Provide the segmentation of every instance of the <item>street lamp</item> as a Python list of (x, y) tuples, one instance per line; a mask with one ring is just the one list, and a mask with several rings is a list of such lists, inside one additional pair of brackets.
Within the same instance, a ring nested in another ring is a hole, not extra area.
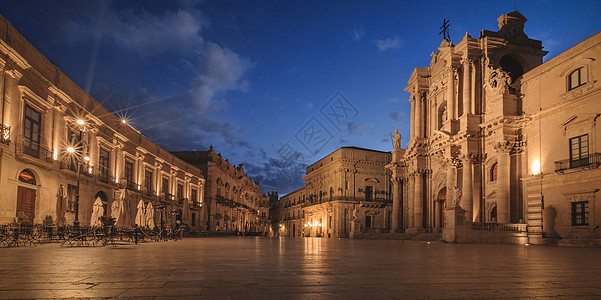
[[(89, 161), (90, 157), (87, 154), (87, 142), (83, 140), (83, 133), (86, 128), (84, 120), (78, 119), (76, 122), (78, 125), (80, 131), (79, 136), (79, 141), (81, 144), (82, 150), (76, 158), (77, 166), (77, 189), (75, 205), (75, 216), (73, 224), (74, 227), (79, 227), (80, 223), (78, 219), (79, 206), (80, 194), (80, 174), (81, 164), (85, 161)], [(75, 149), (72, 146), (67, 148), (68, 153), (75, 153)]]

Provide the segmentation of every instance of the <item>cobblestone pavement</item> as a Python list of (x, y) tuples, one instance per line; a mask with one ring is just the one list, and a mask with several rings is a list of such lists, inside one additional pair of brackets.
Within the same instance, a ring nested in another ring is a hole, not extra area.
[(0, 298), (125, 297), (158, 297), (208, 299), (382, 299), (447, 298), (535, 298), (539, 297), (588, 298), (601, 298), (601, 249), (569, 248), (505, 245), (468, 245), (431, 242), (374, 240), (231, 237), (227, 238), (191, 238), (180, 241), (158, 242), (114, 247), (78, 248), (62, 248), (57, 244), (29, 247), (0, 249)]

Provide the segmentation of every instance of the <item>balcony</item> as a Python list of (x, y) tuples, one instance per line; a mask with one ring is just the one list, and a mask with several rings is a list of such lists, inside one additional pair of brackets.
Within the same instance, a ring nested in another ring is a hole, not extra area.
[(582, 159), (572, 160), (574, 159), (568, 159), (555, 162), (555, 172), (560, 173), (564, 173), (566, 170), (582, 168), (598, 168), (601, 164), (601, 153), (593, 153)]
[(126, 189), (134, 191), (138, 191), (138, 184), (135, 182), (131, 180), (127, 179), (126, 182)]
[(23, 155), (23, 154), (47, 163), (53, 163), (52, 152), (48, 149), (40, 146), (39, 144), (26, 141), (19, 141), (16, 146), (16, 153)]

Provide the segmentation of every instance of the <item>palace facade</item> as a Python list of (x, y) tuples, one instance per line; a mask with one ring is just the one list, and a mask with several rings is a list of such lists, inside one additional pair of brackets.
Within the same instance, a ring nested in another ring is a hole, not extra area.
[(220, 153), (215, 153), (212, 146), (208, 151), (194, 151), (172, 152), (177, 156), (200, 169), (206, 177), (206, 185), (205, 208), (202, 223), (206, 230), (236, 233), (264, 233), (266, 228), (261, 213), (263, 207), (268, 208), (268, 198), (261, 197), (259, 184), (247, 176), (244, 172), (244, 163), (237, 166), (230, 165), (229, 160), (223, 158)]
[(596, 35), (543, 64), (542, 59), (545, 54), (541, 41), (528, 38), (524, 32), (525, 17), (515, 10), (498, 18), (499, 31), (483, 30), (477, 39), (467, 34), (456, 46), (445, 39), (433, 56), (429, 67), (415, 69), (405, 89), (410, 94), (411, 112), (410, 139), (407, 149), (393, 149), (393, 161), (387, 166), (393, 173), (393, 189), (403, 191), (394, 195), (394, 230), (409, 232), (443, 232), (443, 238), (448, 241), (526, 243), (541, 243), (574, 238), (599, 238), (598, 226), (601, 206), (595, 204), (601, 185), (598, 148), (601, 144), (596, 120), (601, 113), (601, 93), (596, 80), (601, 74), (601, 34)]
[(305, 185), (301, 188), (280, 198), (280, 210), (279, 235), (284, 236), (300, 237), (305, 236), (341, 237), (356, 237), (372, 233), (388, 232), (391, 228), (392, 196), (389, 183), (391, 173), (384, 167), (391, 161), (391, 153), (355, 147), (342, 147), (306, 168)]
[(104, 107), (79, 87), (38, 51), (5, 19), (0, 17), (0, 116), (2, 125), (0, 139), (0, 223), (11, 222), (24, 215), (31, 223), (41, 223), (46, 216), (51, 216), (57, 221), (57, 202), (61, 200), (67, 224), (72, 224), (77, 219), (82, 226), (90, 224), (93, 203), (97, 197), (102, 201), (105, 215), (110, 215), (113, 202), (122, 199), (129, 210), (121, 216), (132, 227), (138, 204), (142, 201), (146, 207), (151, 202), (156, 209), (153, 222), (158, 226), (162, 220), (166, 224), (180, 218), (184, 205), (189, 205), (191, 214), (187, 223), (193, 228), (199, 229), (204, 186), (204, 179), (201, 170), (183, 161), (155, 144)]

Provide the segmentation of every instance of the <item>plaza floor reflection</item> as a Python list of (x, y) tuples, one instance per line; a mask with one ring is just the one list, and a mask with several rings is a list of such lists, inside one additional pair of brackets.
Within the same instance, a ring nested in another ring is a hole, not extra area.
[(443, 298), (584, 297), (588, 298), (601, 297), (601, 270), (598, 266), (599, 249), (590, 249), (503, 245), (469, 245), (417, 242), (312, 238), (257, 238), (234, 237), (220, 238), (185, 239), (177, 242), (149, 243), (136, 246), (91, 248), (62, 248), (57, 245), (0, 249), (0, 298), (129, 297), (158, 297), (259, 298), (341, 298), (346, 299)]

